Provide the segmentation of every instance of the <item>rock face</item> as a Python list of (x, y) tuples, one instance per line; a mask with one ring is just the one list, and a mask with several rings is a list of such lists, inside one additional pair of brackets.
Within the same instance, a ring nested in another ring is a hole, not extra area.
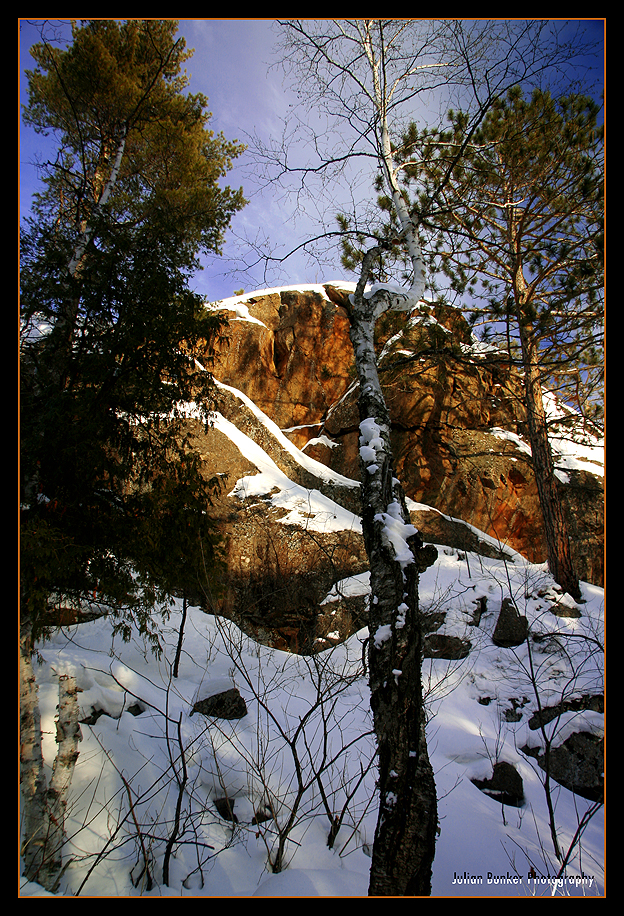
[(348, 317), (344, 309), (338, 308), (319, 291), (282, 290), (244, 297), (244, 302), (226, 309), (230, 322), (228, 344), (220, 349), (214, 372), (219, 380), (242, 391), (282, 429), (288, 429), (293, 442), (300, 448), (309, 440), (330, 408), (346, 391), (353, 373), (353, 353), (350, 341)]
[[(546, 555), (537, 490), (525, 436), (526, 422), (521, 378), (501, 352), (478, 348), (460, 309), (424, 303), (410, 319), (395, 314), (381, 317), (378, 328), (379, 372), (393, 423), (393, 446), (397, 471), (409, 499), (423, 505), (417, 523), (426, 540), (447, 544), (449, 532), (441, 533), (442, 516), (459, 519), (536, 562), (545, 562)], [(213, 370), (216, 379), (247, 396), (305, 454), (352, 481), (359, 481), (357, 389), (346, 309), (329, 300), (322, 287), (268, 291), (219, 303), (230, 319), (229, 343), (219, 351)], [(576, 563), (582, 579), (603, 585), (603, 489), (598, 467), (588, 462), (583, 469), (567, 469), (561, 476), (561, 489), (568, 512)], [(239, 404), (223, 406), (232, 421), (252, 431), (254, 417)], [(305, 486), (316, 485), (312, 478), (303, 481), (301, 469), (283, 449), (278, 464)], [(347, 487), (331, 496), (358, 513), (357, 488)], [(238, 455), (236, 471), (228, 466), (230, 477), (239, 474), (245, 459)], [(251, 561), (248, 549), (241, 550), (241, 562)], [(267, 437), (257, 423), (252, 435)], [(267, 546), (258, 550), (265, 564)], [(428, 523), (439, 530), (431, 538)]]

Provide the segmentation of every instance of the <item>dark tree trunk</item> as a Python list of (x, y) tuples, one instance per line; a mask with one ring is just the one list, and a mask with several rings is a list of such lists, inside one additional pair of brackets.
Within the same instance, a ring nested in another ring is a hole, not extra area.
[(569, 533), (565, 510), (558, 487), (549, 439), (537, 359), (529, 333), (522, 320), (522, 311), (519, 307), (518, 312), (526, 395), (527, 421), (533, 468), (542, 514), (547, 551), (548, 569), (555, 580), (573, 599), (578, 600), (582, 597), (578, 576), (572, 559)]

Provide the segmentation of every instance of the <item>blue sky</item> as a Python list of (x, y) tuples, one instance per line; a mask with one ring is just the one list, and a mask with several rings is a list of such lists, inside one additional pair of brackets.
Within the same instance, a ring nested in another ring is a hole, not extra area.
[[(238, 139), (244, 142), (244, 135), (257, 131), (264, 136), (278, 135), (281, 131), (282, 115), (292, 98), (283, 90), (280, 72), (270, 70), (271, 52), (274, 39), (271, 29), (273, 20), (233, 20), (187, 19), (180, 21), (179, 32), (195, 52), (186, 67), (190, 80), (190, 91), (204, 93), (209, 99), (208, 109), (212, 112), (210, 127), (216, 132), (222, 132), (228, 140)], [(261, 229), (274, 236), (277, 245), (281, 238), (286, 245), (285, 226), (287, 213), (282, 209), (275, 210), (275, 200), (254, 197), (245, 177), (245, 159), (238, 159), (225, 181), (233, 187), (243, 186), (249, 205), (235, 218), (232, 234), (221, 258), (211, 259), (196, 279), (196, 288), (210, 299), (220, 299), (243, 287), (248, 290), (265, 285), (265, 276), (260, 268), (250, 275), (242, 272), (235, 237)], [(45, 148), (45, 139), (21, 125), (19, 159), (20, 172), (19, 191), (20, 216), (27, 213), (32, 194), (37, 186), (37, 172), (32, 164)], [(26, 81), (23, 71), (34, 66), (27, 49), (39, 40), (38, 20), (20, 20), (20, 92), (22, 102), (26, 99)], [(313, 276), (302, 276), (302, 264), (298, 263), (278, 274), (271, 274), (272, 282), (291, 282), (289, 277), (294, 270), (292, 282), (315, 280)]]
[[(210, 126), (216, 132), (222, 131), (226, 138), (244, 141), (248, 135), (257, 134), (266, 140), (280, 138), (284, 118), (291, 111), (296, 98), (283, 86), (281, 72), (275, 67), (273, 19), (182, 19), (178, 30), (194, 53), (187, 65), (191, 90), (207, 95), (212, 116)], [(281, 265), (275, 264), (267, 275), (260, 264), (252, 270), (242, 270), (253, 258), (249, 248), (245, 249), (240, 240), (259, 236), (270, 240), (274, 252), (279, 255), (318, 230), (320, 210), (316, 214), (313, 199), (307, 200), (307, 212), (297, 214), (297, 223), (292, 223), (295, 203), (273, 189), (259, 193), (249, 178), (250, 157), (242, 155), (225, 181), (235, 187), (242, 185), (249, 204), (234, 220), (222, 257), (209, 260), (195, 282), (196, 289), (211, 300), (222, 299), (241, 287), (249, 291), (269, 285), (334, 281), (342, 275), (337, 246), (335, 263), (322, 267), (303, 255), (293, 257)], [(19, 205), (22, 216), (26, 211), (38, 177), (32, 163), (43, 148), (41, 137), (22, 127), (20, 131), (19, 166)], [(32, 66), (27, 49), (39, 39), (36, 20), (21, 19), (19, 23), (20, 61), (20, 94), (25, 92), (24, 70)], [(586, 23), (601, 38), (603, 30), (603, 20)]]
[[(187, 65), (191, 90), (208, 96), (212, 130), (223, 132), (227, 138), (245, 142), (248, 135), (257, 134), (265, 139), (281, 136), (284, 115), (294, 100), (284, 86), (281, 72), (275, 68), (273, 20), (205, 20), (188, 19), (180, 21), (179, 31), (195, 53)], [(281, 269), (274, 268), (266, 278), (261, 264), (252, 270), (230, 275), (227, 271), (238, 264), (238, 237), (255, 238), (258, 233), (271, 239), (276, 249), (285, 250), (291, 243), (293, 231), (289, 226), (290, 209), (272, 193), (258, 193), (249, 179), (249, 157), (244, 154), (235, 163), (226, 180), (234, 188), (242, 185), (249, 205), (233, 219), (229, 245), (225, 247), (223, 257), (206, 264), (203, 274), (197, 280), (198, 288), (210, 298), (231, 295), (234, 289), (244, 288), (248, 291), (277, 283), (314, 282), (318, 279), (314, 268), (310, 269), (302, 258), (295, 258)], [(256, 259), (246, 252), (245, 264)]]

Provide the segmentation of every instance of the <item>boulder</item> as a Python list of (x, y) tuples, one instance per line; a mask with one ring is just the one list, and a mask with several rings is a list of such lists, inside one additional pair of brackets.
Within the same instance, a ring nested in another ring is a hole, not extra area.
[(548, 753), (528, 746), (520, 749), (528, 755), (535, 758), (544, 771), (548, 770), (549, 776), (558, 783), (576, 794), (595, 802), (602, 801), (604, 796), (604, 738), (589, 732), (577, 732), (572, 734), (558, 746), (550, 748)]
[(222, 797), (214, 799), (214, 804), (219, 814), (223, 819), (231, 821), (234, 823), (238, 823), (238, 818), (234, 812), (235, 801), (227, 797)]
[(485, 779), (471, 779), (472, 783), (483, 792), (506, 806), (521, 807), (524, 802), (523, 780), (512, 763), (501, 761), (494, 764), (491, 778)]
[(458, 660), (466, 657), (470, 654), (471, 645), (470, 641), (456, 636), (435, 633), (426, 635), (424, 639), (423, 656), (426, 658), (436, 658), (454, 660)]
[(193, 706), (191, 714), (199, 713), (207, 717), (219, 718), (228, 720), (239, 719), (247, 715), (247, 707), (244, 699), (237, 688), (232, 688), (197, 701)]
[(604, 696), (601, 694), (585, 694), (577, 697), (567, 698), (552, 706), (543, 707), (533, 713), (528, 722), (528, 727), (532, 730), (536, 730), (541, 728), (550, 722), (560, 717), (567, 712), (573, 711), (575, 712), (589, 710), (603, 714), (604, 712)]
[[(571, 734), (561, 745), (550, 750), (550, 776), (559, 783), (575, 793), (593, 801), (602, 801), (604, 793), (604, 739), (593, 734), (585, 732)], [(545, 767), (545, 757), (541, 754), (538, 760), (540, 766)]]
[(492, 641), (497, 645), (504, 648), (512, 648), (520, 645), (526, 640), (528, 632), (528, 622), (525, 616), (520, 615), (513, 601), (509, 598), (503, 599), (495, 628), (492, 637)]

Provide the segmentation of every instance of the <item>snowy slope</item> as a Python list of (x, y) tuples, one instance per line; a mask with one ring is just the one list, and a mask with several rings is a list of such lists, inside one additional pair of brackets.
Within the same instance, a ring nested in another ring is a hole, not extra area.
[[(302, 719), (310, 718), (296, 748), (304, 759), (304, 777), (313, 775), (304, 750), (323, 734), (312, 661), (254, 645), (233, 627), (191, 608), (186, 626), (182, 668), (176, 681), (170, 674), (181, 617), (177, 606), (163, 631), (164, 653), (159, 662), (149, 655), (139, 637), (127, 644), (116, 644), (105, 619), (59, 633), (41, 649), (42, 663), (37, 670), (48, 761), (53, 759), (58, 675), (69, 672), (77, 676), (85, 715), (94, 707), (108, 714), (85, 726), (72, 790), (69, 850), (74, 858), (63, 879), (64, 894), (76, 895), (100, 851), (108, 852), (90, 874), (80, 894), (92, 896), (366, 896), (370, 847), (375, 827), (374, 772), (370, 771), (354, 796), (334, 851), (325, 846), (329, 824), (314, 785), (306, 793), (287, 847), (288, 868), (277, 876), (267, 870), (267, 848), (275, 839), (272, 825), (252, 826), (253, 813), (269, 790), (282, 823), (292, 807), (294, 760), (288, 743)], [(491, 642), (492, 613), (476, 632), (468, 623), (476, 597), (492, 598), (507, 590), (508, 567), (472, 556), (462, 559), (449, 550), (422, 578), (422, 602), (445, 605), (448, 632), (467, 633), (474, 642), (472, 654), (460, 663), (429, 659), (424, 669), (430, 716), (428, 739), (438, 789), (440, 828), (434, 867), (433, 895), (549, 895), (554, 886), (528, 880), (529, 869), (546, 876), (558, 873), (551, 847), (544, 792), (538, 768), (518, 747), (537, 741), (526, 725), (534, 704), (525, 650), (499, 650)], [(347, 754), (340, 749), (369, 730), (367, 684), (359, 675), (338, 692), (329, 737), (338, 763), (325, 777), (339, 807), (344, 802), (344, 783), (356, 779), (373, 752), (369, 736), (362, 739)], [(190, 781), (184, 798), (187, 831), (173, 863), (170, 887), (134, 887), (130, 878), (138, 858), (135, 825), (129, 816), (124, 780), (132, 787), (133, 811), (150, 843), (156, 878), (176, 800), (169, 753), (177, 754), (176, 724), (179, 720)], [(591, 820), (565, 874), (569, 882), (556, 891), (591, 896), (604, 893), (602, 812)], [(579, 655), (584, 655), (583, 638), (601, 627), (601, 590), (586, 585), (582, 619), (565, 621), (552, 615), (536, 595), (526, 600), (526, 611), (534, 627), (579, 638)], [(540, 661), (544, 668), (540, 691), (544, 705), (557, 700), (572, 677), (582, 678), (579, 691), (601, 689), (600, 657), (569, 659), (564, 655)], [(522, 808), (504, 807), (477, 789), (469, 779), (489, 775), (493, 758), (515, 763), (524, 781), (525, 803)], [(190, 713), (194, 701), (236, 683), (247, 703), (249, 715), (235, 723), (215, 722)], [(326, 683), (334, 684), (332, 673), (358, 674), (364, 630), (320, 658)], [(566, 849), (589, 802), (556, 785), (554, 793), (557, 828)], [(519, 596), (530, 581), (535, 588), (549, 584), (543, 570), (519, 563), (511, 567), (511, 583)], [(563, 738), (570, 729), (602, 732), (602, 716), (589, 712), (567, 714), (559, 724)], [(213, 801), (224, 796), (232, 798), (239, 823), (233, 825), (218, 816)], [(506, 722), (503, 713), (524, 696), (529, 699), (520, 722)], [(519, 884), (487, 883), (488, 873), (523, 879)], [(453, 884), (463, 874), (483, 877), (483, 884)], [(144, 711), (136, 717), (128, 709), (138, 702)], [(23, 894), (38, 892), (32, 885)]]
[[(376, 814), (368, 690), (361, 664), (364, 632), (310, 660), (256, 645), (231, 625), (191, 608), (185, 625), (181, 671), (175, 680), (171, 672), (183, 615), (178, 604), (162, 627), (163, 656), (155, 659), (138, 635), (125, 645), (113, 637), (110, 623), (103, 619), (58, 632), (41, 648), (37, 670), (47, 763), (55, 754), (54, 728), (59, 674), (70, 673), (78, 677), (82, 713), (105, 712), (91, 725), (85, 724), (70, 800), (67, 857), (72, 859), (62, 879), (60, 896), (366, 896)], [(556, 827), (563, 850), (571, 850), (564, 883), (551, 882), (559, 869), (553, 855), (541, 771), (522, 747), (537, 745), (539, 735), (527, 725), (536, 705), (551, 706), (564, 696), (602, 693), (603, 592), (585, 583), (579, 617), (557, 617), (552, 608), (568, 599), (557, 592), (544, 567), (530, 564), (516, 553), (503, 562), (442, 548), (437, 562), (421, 578), (422, 607), (446, 612), (443, 632), (471, 639), (472, 651), (463, 661), (427, 660), (424, 670), (429, 716), (428, 741), (438, 789), (440, 830), (433, 875), (433, 896), (603, 895), (603, 810), (592, 815), (576, 845), (573, 840), (592, 803), (555, 784), (553, 793)], [(256, 445), (247, 453), (261, 472), (235, 484), (230, 498), (254, 492), (289, 509), (283, 521), (310, 524), (310, 505), (322, 524), (351, 527), (359, 520), (318, 494), (293, 485)], [(500, 649), (490, 639), (503, 596), (512, 595), (534, 632), (548, 638), (532, 648)], [(498, 759), (515, 764), (524, 782), (524, 806), (505, 807), (479, 790), (470, 779), (487, 777)], [(229, 723), (190, 714), (194, 701), (236, 684), (248, 705), (245, 718)], [(175, 811), (183, 760), (188, 778), (182, 796), (181, 828), (167, 888), (162, 885), (162, 862)], [(566, 713), (551, 724), (561, 742), (572, 730), (602, 734), (603, 717), (593, 711)], [(296, 801), (297, 807), (286, 846), (287, 869), (272, 875), (267, 861)], [(352, 793), (334, 849), (327, 848), (328, 821), (315, 775), (321, 782), (333, 814), (341, 812)], [(235, 824), (220, 816), (213, 802), (223, 796), (234, 800)], [(254, 813), (269, 798), (276, 819), (253, 824)], [(367, 591), (366, 576), (336, 586), (336, 591)], [(236, 441), (241, 433), (218, 417), (218, 427)], [(154, 884), (148, 889), (141, 850), (146, 850)], [(297, 803), (295, 753), (305, 787)], [(22, 886), (21, 896), (45, 894), (37, 885)], [(326, 746), (331, 765), (319, 771), (320, 750)], [(474, 623), (478, 599), (486, 599), (479, 626)]]

